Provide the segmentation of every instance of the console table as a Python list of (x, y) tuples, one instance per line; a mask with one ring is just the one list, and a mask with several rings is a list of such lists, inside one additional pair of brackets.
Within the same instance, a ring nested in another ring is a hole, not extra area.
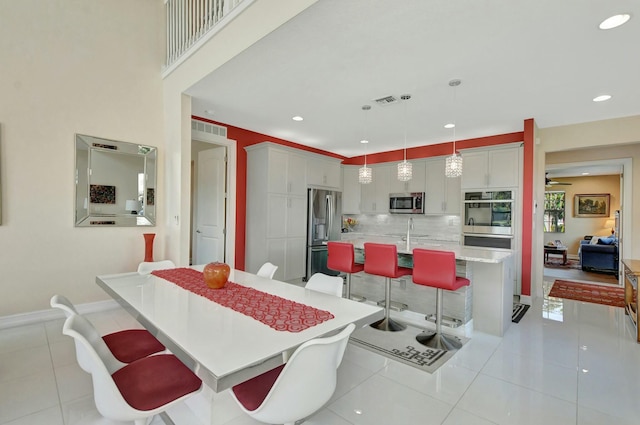
[(638, 276), (640, 276), (640, 260), (632, 260), (626, 259), (622, 261), (624, 268), (625, 298), (625, 312), (630, 318), (634, 326), (636, 333), (636, 341), (640, 344), (640, 327), (638, 327), (637, 308), (640, 303), (638, 292)]

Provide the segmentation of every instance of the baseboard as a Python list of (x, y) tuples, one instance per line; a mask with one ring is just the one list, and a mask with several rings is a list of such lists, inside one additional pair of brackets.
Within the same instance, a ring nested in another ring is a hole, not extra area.
[(520, 295), (520, 302), (521, 304), (532, 305), (532, 297), (529, 295)]
[[(51, 308), (49, 309), (0, 317), (0, 329), (3, 329), (20, 326), (39, 323), (64, 318), (64, 314), (60, 310)], [(99, 312), (114, 309), (118, 307), (116, 300), (106, 300), (95, 302), (75, 305), (79, 313), (84, 314)]]

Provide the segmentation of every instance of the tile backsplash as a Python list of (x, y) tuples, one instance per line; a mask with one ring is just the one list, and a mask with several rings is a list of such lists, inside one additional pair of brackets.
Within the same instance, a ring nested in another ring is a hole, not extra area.
[(358, 215), (343, 215), (343, 224), (345, 219), (350, 218), (355, 219), (357, 224), (351, 227), (351, 231), (368, 234), (379, 235), (406, 235), (408, 219), (413, 217), (413, 229), (410, 234), (436, 240), (456, 242), (460, 242), (461, 224), (460, 216), (455, 215), (433, 216), (420, 215), (386, 214), (360, 214)]

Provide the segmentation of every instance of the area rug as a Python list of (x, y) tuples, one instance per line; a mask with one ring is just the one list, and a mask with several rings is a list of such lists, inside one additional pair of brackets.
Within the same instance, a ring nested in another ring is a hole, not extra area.
[(529, 305), (518, 303), (514, 303), (513, 305), (512, 320), (513, 323), (519, 323), (519, 322), (524, 316), (530, 307)]
[[(368, 326), (354, 330), (350, 338), (350, 342), (365, 349), (429, 373), (433, 373), (449, 359), (454, 355), (456, 351), (448, 351), (433, 349), (424, 346), (418, 343), (414, 338), (423, 330), (408, 325), (406, 330), (397, 332), (387, 332), (378, 330)], [(463, 344), (469, 340), (466, 338), (456, 337)]]
[(625, 304), (624, 297), (624, 288), (617, 286), (587, 284), (563, 280), (555, 280), (553, 285), (549, 293), (549, 297), (561, 298), (568, 299), (624, 308)]
[(563, 265), (561, 257), (549, 257), (549, 259), (544, 263), (544, 267), (559, 269), (575, 269), (580, 270), (581, 268), (580, 261), (573, 259), (567, 259), (567, 262)]

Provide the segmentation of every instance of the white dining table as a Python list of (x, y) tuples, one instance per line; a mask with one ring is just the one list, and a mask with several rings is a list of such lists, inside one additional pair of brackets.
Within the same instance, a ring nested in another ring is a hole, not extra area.
[[(229, 281), (332, 313), (335, 317), (299, 332), (279, 331), (253, 318), (233, 310), (183, 288), (169, 281), (151, 274), (128, 273), (96, 276), (96, 283), (101, 287), (199, 376), (213, 391), (219, 392), (285, 363), (288, 354), (306, 341), (336, 333), (350, 323), (355, 323), (357, 327), (364, 326), (385, 317), (382, 308), (306, 289), (296, 285), (266, 278), (238, 270), (231, 270)], [(195, 266), (191, 268), (201, 271), (204, 266)]]

